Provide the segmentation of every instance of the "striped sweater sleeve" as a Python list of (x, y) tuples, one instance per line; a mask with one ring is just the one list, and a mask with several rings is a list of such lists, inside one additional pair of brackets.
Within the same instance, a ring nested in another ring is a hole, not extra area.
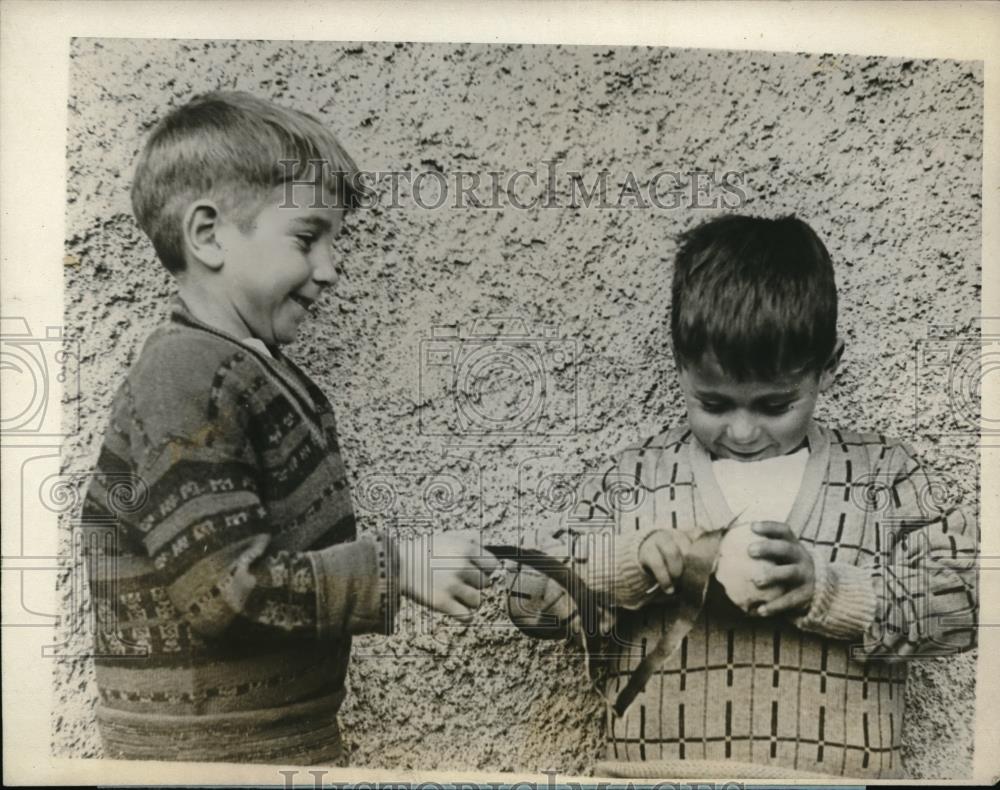
[[(238, 632), (302, 638), (321, 638), (370, 631), (390, 632), (393, 626), (391, 601), (396, 588), (397, 561), (392, 544), (359, 539), (316, 550), (295, 551), (281, 546), (283, 527), (261, 499), (258, 450), (252, 445), (249, 399), (237, 375), (224, 364), (216, 371), (210, 395), (196, 372), (170, 371), (168, 361), (152, 383), (137, 382), (123, 390), (124, 403), (114, 419), (98, 465), (103, 471), (129, 457), (143, 488), (143, 507), (121, 519), (130, 543), (149, 557), (176, 610), (203, 636), (214, 637), (234, 627)], [(102, 501), (99, 474), (90, 500)]]
[(879, 490), (872, 495), (886, 503), (872, 527), (876, 530), (876, 550), (871, 564), (858, 566), (821, 561), (817, 563), (816, 590), (810, 611), (797, 622), (800, 627), (836, 638), (857, 639), (862, 646), (861, 657), (913, 656), (922, 657), (949, 655), (975, 646), (978, 605), (977, 577), (978, 525), (963, 508), (943, 504), (943, 480), (925, 470), (905, 445), (895, 445), (890, 453), (885, 468), (874, 476)]

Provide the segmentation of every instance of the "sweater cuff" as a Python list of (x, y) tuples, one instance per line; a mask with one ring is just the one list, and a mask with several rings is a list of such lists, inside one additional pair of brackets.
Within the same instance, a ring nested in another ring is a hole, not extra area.
[(831, 563), (814, 555), (815, 583), (812, 605), (806, 614), (794, 619), (793, 623), (802, 630), (813, 632), (831, 638), (845, 640), (862, 638), (875, 619), (877, 607), (877, 598), (873, 586), (870, 569), (845, 563)]
[(639, 563), (639, 552), (643, 542), (658, 528), (650, 527), (645, 529), (615, 534), (603, 556), (592, 556), (588, 561), (588, 582), (596, 592), (607, 594), (614, 605), (629, 609), (639, 609), (660, 591), (655, 581)]
[(318, 634), (320, 638), (334, 638), (344, 634), (373, 633), (391, 634), (395, 627), (395, 615), (399, 607), (398, 556), (394, 540), (386, 536), (376, 540), (364, 539), (332, 546), (310, 553), (316, 578)]

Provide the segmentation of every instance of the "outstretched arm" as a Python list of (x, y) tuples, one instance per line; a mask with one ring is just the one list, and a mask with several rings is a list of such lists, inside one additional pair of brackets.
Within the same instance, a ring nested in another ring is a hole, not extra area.
[[(411, 544), (389, 540), (353, 539), (354, 529), (345, 473), (313, 439), (299, 415), (281, 413), (283, 430), (270, 430), (260, 419), (266, 408), (255, 408), (247, 394), (254, 388), (240, 385), (237, 353), (220, 364), (215, 374), (166, 377), (140, 394), (123, 390), (119, 424), (111, 424), (85, 507), (85, 520), (117, 524), (121, 550), (116, 572), (128, 574), (128, 587), (151, 600), (135, 604), (150, 608), (155, 600), (158, 617), (186, 622), (194, 633), (211, 638), (231, 629), (281, 638), (323, 638), (363, 632), (391, 632), (400, 592), (451, 615), (465, 616), (476, 606), (483, 575), (471, 565), (479, 550), (467, 536), (441, 535), (436, 546), (446, 541), (450, 565), (431, 573), (435, 558)], [(288, 497), (262, 496), (262, 463), (283, 464), (270, 479), (295, 471), (314, 488), (307, 513), (289, 512)], [(118, 509), (112, 487), (126, 474), (140, 490), (134, 508)], [(271, 445), (283, 432), (300, 442), (295, 456), (285, 464), (275, 457)], [(294, 543), (288, 537), (309, 528), (311, 537)], [(466, 567), (455, 570), (455, 556), (466, 557)], [(477, 558), (481, 565), (491, 566), (492, 558)]]

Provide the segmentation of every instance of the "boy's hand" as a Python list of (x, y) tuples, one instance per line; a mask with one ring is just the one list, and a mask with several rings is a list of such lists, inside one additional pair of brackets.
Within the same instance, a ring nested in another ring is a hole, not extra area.
[(490, 575), (499, 567), (496, 558), (481, 548), (481, 538), (479, 530), (460, 530), (402, 540), (398, 542), (400, 592), (417, 603), (467, 622), (481, 603), (481, 589), (488, 584)]
[(784, 588), (784, 593), (775, 599), (758, 607), (755, 612), (760, 616), (771, 616), (783, 613), (804, 613), (811, 607), (815, 588), (815, 565), (811, 554), (785, 523), (768, 521), (753, 523), (752, 531), (764, 539), (756, 541), (749, 546), (749, 552), (752, 557), (770, 561), (774, 565), (758, 570), (752, 580), (758, 588), (777, 586)]
[(656, 529), (643, 539), (638, 552), (639, 564), (656, 583), (646, 592), (651, 592), (658, 587), (668, 594), (675, 592), (674, 582), (682, 576), (685, 551), (690, 548), (691, 540), (687, 533), (673, 529)]

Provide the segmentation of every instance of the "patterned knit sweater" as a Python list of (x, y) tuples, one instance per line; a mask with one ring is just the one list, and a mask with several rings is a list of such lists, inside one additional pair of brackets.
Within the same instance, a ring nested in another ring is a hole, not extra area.
[[(601, 689), (608, 700), (606, 760), (595, 767), (598, 775), (650, 778), (770, 778), (819, 775), (873, 779), (905, 776), (900, 754), (907, 664), (898, 657), (943, 656), (974, 645), (976, 620), (976, 525), (958, 509), (941, 507), (942, 482), (927, 475), (904, 445), (873, 435), (834, 430), (813, 423), (808, 434), (810, 457), (787, 523), (815, 558), (816, 584), (811, 610), (800, 616), (751, 617), (732, 605), (713, 578), (704, 605), (687, 636), (652, 676), (623, 717), (616, 716), (610, 705), (666, 629), (677, 601), (657, 589), (637, 560), (642, 540), (655, 528), (696, 531), (723, 528), (734, 519), (712, 473), (711, 457), (686, 427), (674, 429), (623, 452), (579, 488), (576, 508), (559, 530), (524, 535), (523, 541), (559, 558), (606, 603), (614, 617), (604, 648), (608, 667)], [(580, 630), (581, 615), (570, 594), (548, 576), (522, 564), (512, 582), (509, 604), (512, 620), (530, 635), (553, 639)]]
[(342, 700), (352, 633), (392, 631), (398, 602), (397, 559), (391, 543), (358, 539), (330, 403), (308, 377), (277, 351), (258, 350), (196, 321), (179, 301), (168, 323), (152, 333), (117, 395), (83, 514), (84, 527), (104, 537), (90, 544), (104, 547), (102, 560), (91, 562), (91, 592), (97, 620), (95, 660), (99, 691), (98, 720), (107, 755), (136, 759), (224, 760), (237, 762), (336, 763), (343, 760), (336, 715)]

